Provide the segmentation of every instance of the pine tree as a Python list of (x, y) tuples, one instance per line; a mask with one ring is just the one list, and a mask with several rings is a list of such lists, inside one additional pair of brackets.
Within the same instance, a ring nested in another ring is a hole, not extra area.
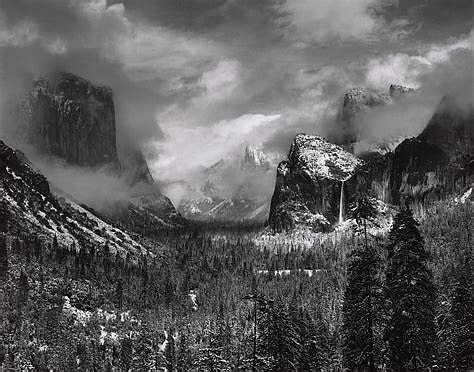
[(118, 279), (116, 286), (115, 293), (116, 300), (118, 304), (119, 309), (122, 309), (123, 305), (123, 281), (122, 279)]
[(301, 343), (301, 350), (299, 362), (299, 370), (305, 371), (322, 370), (326, 369), (329, 345), (329, 331), (321, 319), (314, 320), (307, 309), (300, 309), (299, 318), (300, 328), (299, 328)]
[(354, 369), (365, 369), (374, 370), (376, 357), (376, 344), (374, 335), (375, 317), (377, 310), (378, 299), (381, 287), (380, 281), (378, 277), (379, 257), (375, 248), (371, 246), (366, 247), (360, 247), (354, 250), (351, 255), (348, 271), (348, 285), (346, 289), (343, 308), (343, 360), (345, 368)]
[(259, 349), (263, 351), (266, 356), (272, 361), (272, 369), (275, 370), (289, 371), (296, 370), (297, 363), (299, 358), (298, 352), (301, 348), (298, 334), (292, 323), (287, 307), (283, 301), (280, 300), (276, 301), (268, 301), (265, 307), (261, 308), (259, 313), (263, 314), (260, 329), (260, 345)]
[(357, 223), (356, 228), (356, 232), (363, 234), (364, 238), (364, 244), (367, 249), (368, 246), (368, 235), (367, 228), (368, 224), (376, 224), (376, 220), (378, 212), (376, 206), (372, 200), (368, 198), (368, 196), (364, 194), (359, 194), (358, 193), (349, 207), (349, 216), (355, 219)]
[(24, 271), (22, 270), (21, 270), (19, 279), (18, 290), (18, 308), (21, 308), (27, 303), (28, 297), (29, 288), (28, 279)]
[(0, 200), (0, 233), (9, 231), (8, 230), (8, 226), (10, 218), (10, 213), (9, 208), (6, 202), (2, 200), (1, 202)]
[(351, 252), (348, 270), (348, 284), (346, 288), (343, 310), (343, 362), (346, 368), (357, 369), (355, 368), (374, 370), (376, 357), (376, 342), (374, 331), (376, 320), (374, 319), (379, 301), (381, 285), (378, 275), (378, 269), (380, 265), (380, 259), (376, 248), (369, 244), (367, 227), (368, 223), (374, 224), (377, 216), (377, 209), (371, 200), (365, 195), (358, 195), (350, 207), (350, 216), (357, 221), (356, 232), (363, 236), (363, 246), (359, 246)]
[(164, 354), (166, 361), (166, 366), (167, 370), (172, 371), (176, 369), (176, 347), (174, 333), (174, 329), (170, 329), (167, 335), (167, 340), (168, 342), (165, 349)]
[(5, 235), (0, 233), (0, 277), (6, 275), (8, 270), (8, 254), (6, 237)]
[(121, 345), (120, 358), (120, 366), (121, 370), (127, 371), (131, 369), (133, 357), (133, 341), (130, 337), (125, 337), (122, 341)]
[(177, 371), (186, 371), (189, 367), (192, 359), (190, 353), (191, 352), (190, 345), (190, 331), (186, 328), (182, 329), (180, 338), (179, 339), (178, 347), (176, 353), (176, 363)]
[(474, 322), (472, 268), (471, 257), (469, 252), (461, 271), (456, 287), (451, 309), (453, 325), (453, 332), (454, 336), (453, 345), (454, 367), (464, 370), (468, 370), (474, 366), (473, 356), (474, 354)]
[(387, 347), (388, 367), (396, 369), (419, 368), (431, 367), (436, 339), (434, 315), (435, 290), (432, 279), (432, 275), (427, 266), (429, 256), (424, 246), (424, 242), (417, 227), (418, 223), (413, 217), (412, 211), (407, 208), (402, 210), (396, 215), (389, 235), (388, 254), (388, 264), (386, 274), (385, 293), (389, 318), (385, 333)]

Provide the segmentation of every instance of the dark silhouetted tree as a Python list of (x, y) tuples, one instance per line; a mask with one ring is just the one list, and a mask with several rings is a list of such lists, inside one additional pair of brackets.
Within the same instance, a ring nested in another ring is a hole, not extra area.
[(367, 248), (359, 247), (351, 253), (348, 271), (348, 285), (346, 289), (343, 308), (343, 360), (345, 368), (354, 369), (365, 369), (374, 370), (376, 357), (375, 353), (376, 347), (376, 343), (374, 335), (374, 322), (375, 314), (380, 311), (380, 307), (376, 307), (380, 302), (381, 284), (378, 274), (378, 270), (380, 263), (379, 255), (374, 247), (368, 246)]
[(465, 260), (456, 287), (451, 309), (453, 325), (453, 335), (454, 333), (453, 345), (454, 367), (463, 370), (470, 370), (474, 365), (473, 361), (474, 351), (474, 325), (473, 292), (473, 277), (471, 251)]
[(436, 342), (434, 300), (435, 302), (435, 289), (433, 284), (431, 272), (427, 266), (429, 256), (424, 246), (424, 242), (418, 229), (418, 223), (413, 217), (412, 211), (407, 208), (402, 210), (396, 215), (389, 235), (388, 254), (388, 264), (386, 272), (385, 294), (389, 318), (385, 333), (387, 347), (388, 367), (397, 370), (411, 368), (426, 368), (432, 365)]
[(9, 231), (8, 230), (8, 226), (10, 218), (10, 213), (9, 208), (6, 202), (2, 200), (0, 202), (0, 233)]
[(22, 270), (21, 270), (19, 278), (18, 291), (18, 307), (21, 308), (27, 303), (28, 299), (29, 288), (28, 279), (26, 273)]
[(5, 235), (0, 233), (0, 276), (4, 276), (7, 274), (8, 268), (8, 254), (6, 237)]
[(365, 195), (358, 195), (350, 206), (350, 216), (357, 221), (356, 232), (363, 237), (363, 244), (351, 252), (348, 270), (348, 284), (346, 289), (343, 310), (343, 364), (350, 369), (375, 369), (376, 350), (376, 342), (374, 334), (374, 318), (379, 309), (377, 306), (380, 302), (381, 283), (379, 278), (378, 271), (380, 264), (380, 257), (375, 247), (369, 243), (367, 225), (376, 223), (377, 209), (373, 202)]

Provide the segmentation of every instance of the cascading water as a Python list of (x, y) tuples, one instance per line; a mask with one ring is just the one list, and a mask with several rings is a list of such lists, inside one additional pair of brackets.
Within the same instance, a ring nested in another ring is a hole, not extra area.
[(339, 224), (342, 224), (344, 221), (344, 181), (342, 181), (341, 186), (340, 200), (339, 211)]

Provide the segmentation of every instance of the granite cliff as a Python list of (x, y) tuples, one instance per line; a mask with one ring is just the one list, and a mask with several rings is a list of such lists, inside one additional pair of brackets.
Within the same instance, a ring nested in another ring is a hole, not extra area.
[(315, 136), (299, 135), (293, 141), (287, 160), (279, 163), (269, 218), (269, 224), (273, 231), (290, 231), (299, 227), (309, 228), (315, 231), (325, 231), (338, 222), (352, 196), (359, 192), (363, 192), (384, 203), (396, 206), (408, 204), (413, 207), (424, 206), (433, 201), (443, 199), (472, 187), (474, 183), (474, 157), (472, 152), (473, 136), (473, 110), (458, 107), (455, 100), (448, 96), (443, 98), (423, 131), (416, 137), (406, 139), (397, 146), (394, 151), (383, 154), (376, 152), (367, 152), (358, 157), (348, 152), (342, 147)]
[(341, 194), (343, 200), (346, 190), (344, 186), (363, 165), (362, 161), (339, 146), (331, 143), (321, 137), (299, 134), (293, 140), (287, 160), (281, 162), (278, 167), (274, 194), (272, 198), (269, 219), (269, 225), (276, 232), (287, 231), (303, 226), (317, 232), (326, 231), (339, 219)]
[(139, 149), (128, 149), (126, 153), (119, 157), (118, 153), (114, 103), (112, 89), (102, 86), (97, 86), (82, 78), (69, 73), (58, 72), (47, 78), (42, 78), (35, 81), (32, 91), (25, 97), (21, 104), (21, 122), (18, 133), (21, 139), (32, 145), (41, 154), (54, 156), (64, 160), (67, 165), (86, 167), (90, 169), (103, 168), (116, 177), (124, 178), (130, 189), (130, 199), (126, 202), (116, 202), (100, 212), (136, 230), (152, 230), (156, 227), (166, 227), (181, 226), (185, 221), (176, 210), (169, 199), (163, 195), (150, 173), (144, 156)]
[(96, 86), (84, 79), (68, 73), (60, 72), (47, 79), (43, 78), (35, 81), (32, 91), (27, 95), (22, 103), (23, 122), (20, 131), (20, 136), (28, 142), (32, 144), (41, 152), (60, 157), (70, 164), (82, 166), (95, 166), (109, 164), (119, 167), (117, 154), (115, 116), (113, 97), (111, 88), (101, 86)]

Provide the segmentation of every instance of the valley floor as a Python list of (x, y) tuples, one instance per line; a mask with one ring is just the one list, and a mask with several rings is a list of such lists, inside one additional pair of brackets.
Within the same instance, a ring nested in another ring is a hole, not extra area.
[[(342, 368), (342, 313), (349, 253), (360, 244), (358, 237), (348, 233), (329, 239), (274, 239), (271, 245), (263, 242), (270, 235), (263, 226), (220, 226), (192, 225), (178, 231), (164, 231), (156, 238), (163, 248), (154, 256), (133, 261), (117, 254), (106, 245), (91, 250), (75, 249), (64, 242), (42, 240), (28, 231), (1, 234), (0, 335), (0, 368), (72, 370), (118, 369), (149, 370), (277, 370), (286, 367), (301, 370), (333, 370)], [(472, 243), (472, 204), (467, 200), (434, 204), (422, 215), (420, 228), (430, 255), (430, 265), (437, 290), (436, 306), (438, 334), (436, 364), (450, 366), (449, 338), (444, 338), (446, 324), (442, 321), (449, 310), (460, 266)], [(371, 239), (381, 257), (385, 257), (385, 236)], [(384, 356), (380, 355), (379, 366), (383, 367)]]

